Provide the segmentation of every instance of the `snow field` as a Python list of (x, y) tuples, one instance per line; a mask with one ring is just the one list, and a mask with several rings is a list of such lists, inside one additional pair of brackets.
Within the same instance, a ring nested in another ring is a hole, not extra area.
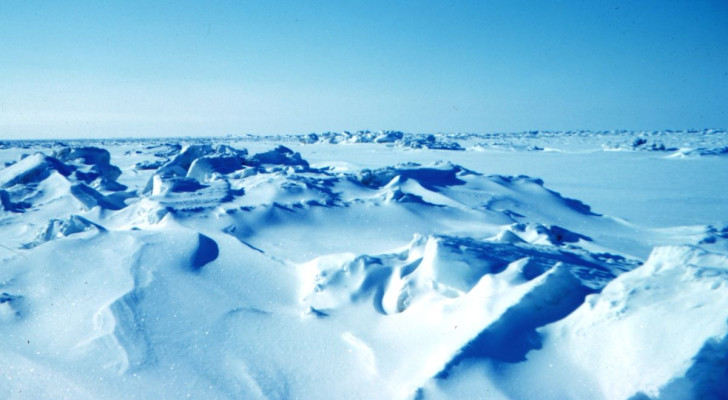
[[(2, 142), (0, 152), (7, 165), (0, 170), (0, 357), (0, 396), (10, 399), (243, 398), (346, 398), (439, 399), (443, 398), (548, 399), (725, 399), (728, 350), (728, 238), (725, 217), (701, 201), (725, 193), (725, 187), (696, 187), (695, 202), (682, 205), (710, 224), (654, 227), (626, 220), (551, 189), (548, 181), (516, 173), (496, 174), (480, 169), (498, 160), (511, 160), (502, 169), (536, 168), (547, 152), (567, 164), (595, 160), (627, 160), (600, 184), (616, 194), (634, 162), (672, 171), (712, 165), (716, 176), (727, 173), (720, 131), (688, 133), (544, 133), (521, 136), (421, 136), (390, 132), (323, 135), (272, 139), (192, 140), (188, 143), (118, 140), (99, 143)], [(656, 188), (634, 193), (621, 209), (645, 211), (639, 201), (655, 199)], [(578, 176), (578, 172), (544, 169), (544, 176)], [(584, 185), (598, 185), (587, 172)], [(654, 207), (673, 207), (667, 198)]]

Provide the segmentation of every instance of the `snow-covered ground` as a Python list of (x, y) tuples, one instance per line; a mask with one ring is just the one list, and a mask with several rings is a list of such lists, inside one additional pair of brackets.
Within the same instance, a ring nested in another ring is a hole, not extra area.
[(517, 134), (416, 135), (398, 132), (349, 132), (271, 137), (243, 136), (216, 138), (0, 141), (0, 397), (6, 399), (464, 399), (728, 399), (728, 132), (719, 129), (683, 132), (532, 132)]

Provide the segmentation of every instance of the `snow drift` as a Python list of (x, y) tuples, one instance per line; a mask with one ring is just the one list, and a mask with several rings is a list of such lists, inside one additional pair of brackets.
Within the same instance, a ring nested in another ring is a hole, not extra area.
[[(150, 144), (129, 149), (121, 142), (106, 149), (90, 145), (49, 147), (13, 161), (0, 171), (0, 217), (3, 251), (0, 264), (0, 394), (7, 399), (186, 398), (377, 398), (412, 399), (481, 397), (511, 399), (725, 399), (728, 350), (728, 237), (725, 226), (648, 228), (597, 212), (583, 202), (555, 192), (541, 179), (520, 175), (489, 175), (452, 162), (406, 162), (358, 168), (342, 164), (313, 163), (291, 148), (267, 142), (250, 151), (222, 143)], [(432, 151), (445, 137), (423, 137), (427, 146), (412, 145), (409, 136), (395, 131), (306, 137), (305, 146), (366, 143)], [(635, 142), (632, 151), (647, 145)]]

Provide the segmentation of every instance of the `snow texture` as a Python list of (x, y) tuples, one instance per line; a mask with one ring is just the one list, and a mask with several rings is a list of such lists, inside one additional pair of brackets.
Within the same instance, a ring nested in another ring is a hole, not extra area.
[(386, 399), (727, 399), (728, 395), (728, 229), (726, 197), (728, 133), (721, 130), (639, 132), (529, 132), (517, 134), (412, 134), (395, 131), (370, 131), (258, 137), (0, 142), (0, 287), (0, 397), (8, 399), (126, 399), (130, 398), (281, 399), (381, 398)]

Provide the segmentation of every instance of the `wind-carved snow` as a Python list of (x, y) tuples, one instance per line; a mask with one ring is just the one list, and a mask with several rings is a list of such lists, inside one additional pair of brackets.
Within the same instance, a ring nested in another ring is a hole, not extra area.
[[(519, 175), (492, 175), (457, 164), (467, 153), (487, 156), (508, 150), (516, 155), (545, 150), (544, 142), (600, 140), (608, 154), (667, 153), (662, 162), (683, 162), (722, 155), (718, 131), (701, 131), (691, 138), (695, 150), (670, 148), (676, 134), (627, 134), (535, 133), (524, 136), (414, 135), (386, 131), (312, 135), (280, 141), (298, 149), (250, 137), (251, 151), (222, 142), (114, 142), (106, 148), (86, 144), (39, 142), (23, 146), (40, 151), (18, 157), (0, 170), (1, 229), (0, 274), (0, 392), (3, 398), (361, 398), (640, 399), (646, 398), (687, 399), (726, 398), (728, 333), (728, 233), (725, 224), (651, 229), (608, 215), (550, 189), (542, 179)], [(307, 148), (333, 152), (337, 147), (384, 146), (402, 156), (432, 152), (451, 161), (359, 165), (353, 160), (310, 163), (302, 153)], [(2, 145), (2, 152), (21, 152), (11, 143)]]

